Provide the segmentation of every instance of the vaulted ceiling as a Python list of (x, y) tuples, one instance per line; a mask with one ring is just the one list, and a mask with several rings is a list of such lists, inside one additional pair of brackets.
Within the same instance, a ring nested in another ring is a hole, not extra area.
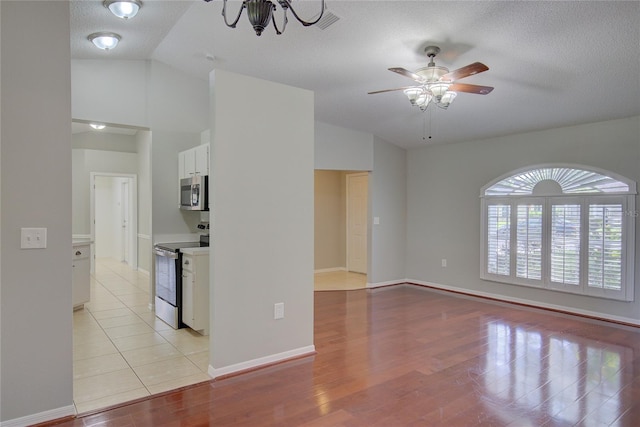
[[(602, 1), (526, 1), (327, 1), (327, 11), (340, 19), (325, 29), (301, 26), (291, 15), (285, 34), (276, 35), (271, 24), (258, 38), (244, 15), (235, 30), (225, 27), (221, 14), (223, 1), (144, 1), (138, 16), (128, 21), (117, 20), (99, 1), (71, 1), (71, 46), (73, 59), (155, 59), (206, 81), (210, 71), (217, 68), (311, 90), (315, 92), (315, 114), (318, 121), (371, 133), (404, 148), (481, 139), (538, 130), (640, 115), (640, 2)], [(424, 113), (411, 105), (402, 91), (368, 95), (369, 91), (413, 85), (410, 79), (388, 71), (391, 66), (415, 70), (428, 64), (423, 50), (428, 45), (438, 45), (442, 50), (435, 63), (453, 70), (479, 60), (490, 68), (461, 82), (496, 87), (489, 95), (460, 94), (448, 110), (431, 109)], [(113, 31), (122, 35), (121, 45), (109, 52), (98, 51), (87, 39), (88, 34), (99, 31)], [(303, 17), (310, 18), (319, 12), (320, 0), (292, 0)], [(248, 110), (260, 114), (261, 99), (247, 99)], [(228, 8), (233, 16), (241, 2), (230, 0)]]

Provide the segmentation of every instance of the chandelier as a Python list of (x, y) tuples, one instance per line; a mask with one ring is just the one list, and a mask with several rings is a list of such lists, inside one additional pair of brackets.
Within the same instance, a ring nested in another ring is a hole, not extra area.
[[(270, 0), (243, 0), (242, 5), (234, 21), (229, 23), (226, 12), (227, 0), (223, 0), (223, 6), (222, 15), (227, 26), (234, 29), (243, 11), (246, 7), (249, 20), (255, 31), (257, 36), (260, 36), (271, 20), (278, 35), (284, 33), (288, 20), (286, 11), (290, 10), (294, 17), (304, 26), (310, 26), (315, 24), (322, 18), (325, 7), (325, 0), (321, 0), (321, 9), (320, 14), (314, 21), (306, 21), (300, 18), (292, 6), (292, 0), (277, 0), (277, 2), (283, 10), (282, 28), (279, 28), (276, 23), (274, 12), (277, 8), (276, 3)], [(209, 2), (213, 0), (203, 0)]]

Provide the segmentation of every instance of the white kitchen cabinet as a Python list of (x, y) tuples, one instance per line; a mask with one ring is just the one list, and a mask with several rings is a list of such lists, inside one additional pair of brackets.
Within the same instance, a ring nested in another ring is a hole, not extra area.
[(187, 178), (197, 175), (209, 175), (209, 144), (204, 144), (185, 151), (179, 152), (178, 165), (180, 179)]
[(90, 299), (90, 261), (89, 257), (90, 251), (90, 243), (84, 244), (74, 244), (72, 247), (72, 302), (74, 310), (81, 309)]
[(208, 335), (209, 323), (209, 251), (198, 248), (197, 250), (184, 249), (182, 260), (182, 322), (203, 335)]

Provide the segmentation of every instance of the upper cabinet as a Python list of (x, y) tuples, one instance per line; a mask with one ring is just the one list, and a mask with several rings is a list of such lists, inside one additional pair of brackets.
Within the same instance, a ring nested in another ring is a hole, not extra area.
[(210, 144), (206, 143), (185, 151), (179, 152), (179, 179), (188, 178), (197, 175), (209, 175), (209, 150)]

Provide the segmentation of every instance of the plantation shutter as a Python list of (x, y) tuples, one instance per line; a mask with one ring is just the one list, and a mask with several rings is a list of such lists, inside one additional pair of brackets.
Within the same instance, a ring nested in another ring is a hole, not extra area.
[(541, 280), (542, 276), (542, 220), (543, 204), (519, 204), (517, 207), (517, 234), (516, 238), (517, 244), (516, 267), (516, 277), (534, 280)]
[(489, 274), (506, 275), (510, 275), (510, 211), (510, 205), (502, 204), (490, 204), (487, 208), (487, 270)]
[(550, 280), (555, 283), (570, 285), (580, 285), (580, 253), (581, 243), (580, 238), (581, 234), (580, 229), (580, 204), (553, 204), (551, 214), (551, 246), (550, 259), (551, 275)]
[(588, 254), (588, 286), (594, 288), (621, 290), (622, 286), (622, 229), (623, 209), (621, 204), (590, 204), (589, 209), (589, 231)]

